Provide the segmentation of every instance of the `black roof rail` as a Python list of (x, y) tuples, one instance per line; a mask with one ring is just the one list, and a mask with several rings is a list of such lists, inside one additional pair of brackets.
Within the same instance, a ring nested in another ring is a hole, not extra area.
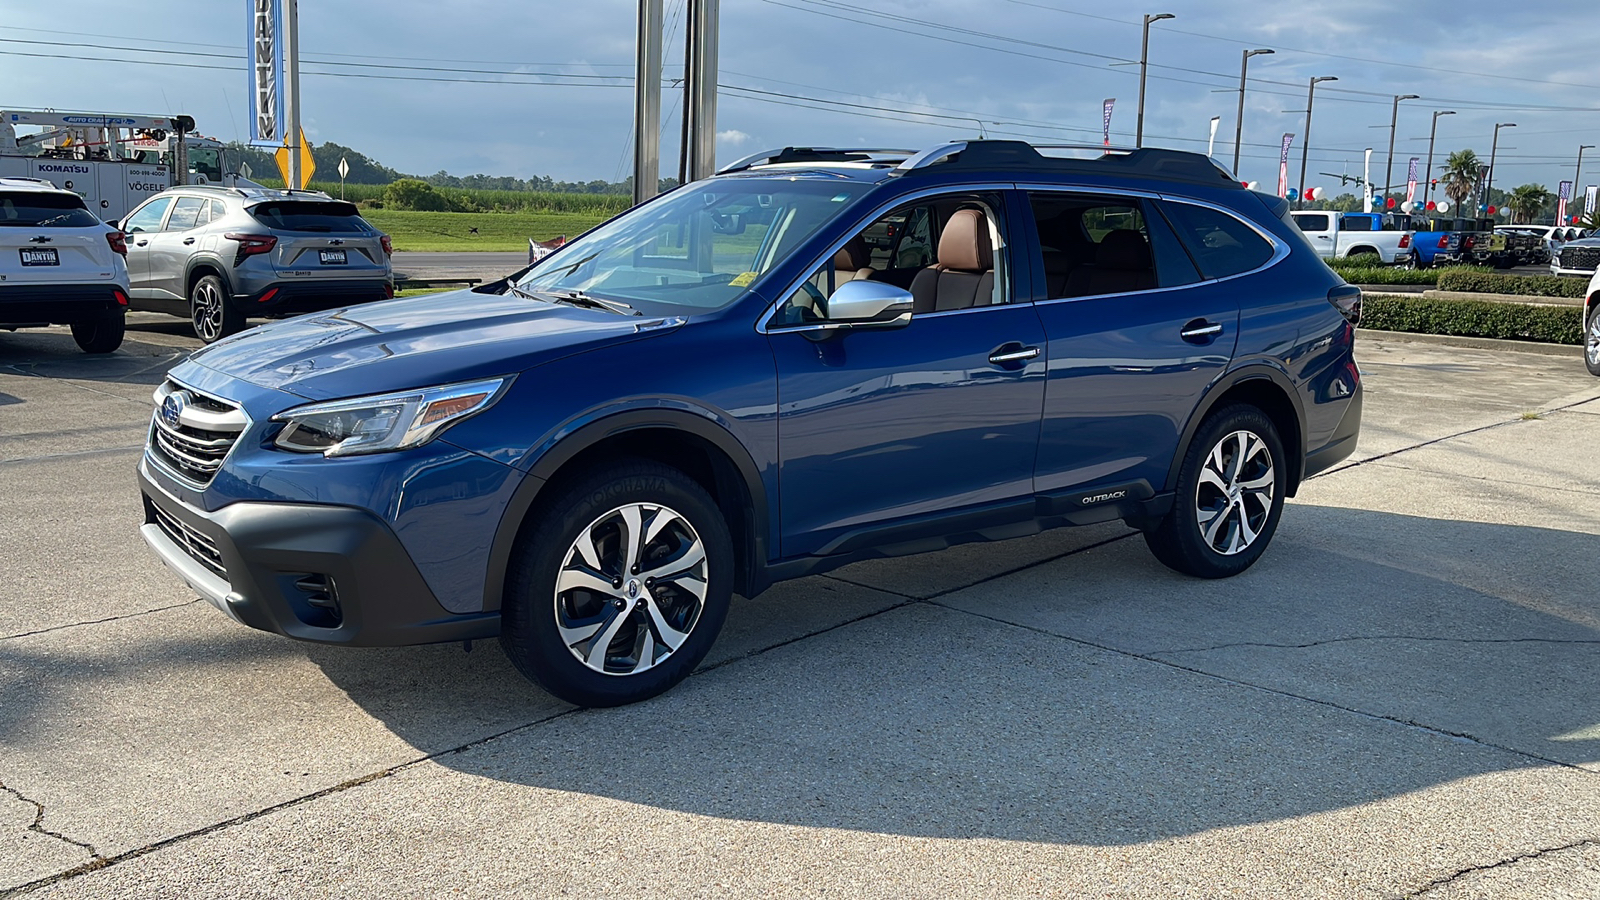
[(901, 149), (875, 148), (788, 147), (762, 151), (733, 162), (716, 171), (719, 175), (748, 169), (758, 165), (769, 165), (789, 163), (837, 162), (892, 162), (912, 156), (916, 151)]
[[(1180, 181), (1223, 187), (1244, 188), (1224, 167), (1203, 154), (1158, 148), (1127, 148), (1088, 144), (1032, 145), (1024, 141), (1001, 140), (954, 141), (918, 153), (901, 162), (893, 174), (905, 176), (937, 167), (956, 166), (963, 168), (1015, 170), (1128, 176)], [(1096, 150), (1100, 155), (1088, 159), (1044, 156), (1038, 149)]]

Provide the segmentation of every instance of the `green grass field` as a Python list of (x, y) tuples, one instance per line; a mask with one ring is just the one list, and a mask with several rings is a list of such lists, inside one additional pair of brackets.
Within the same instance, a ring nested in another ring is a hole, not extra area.
[(469, 213), (405, 211), (381, 209), (363, 209), (361, 215), (375, 226), (391, 236), (395, 251), (526, 251), (529, 238), (545, 240), (564, 234), (571, 238), (608, 218), (605, 212), (532, 212), (526, 211)]

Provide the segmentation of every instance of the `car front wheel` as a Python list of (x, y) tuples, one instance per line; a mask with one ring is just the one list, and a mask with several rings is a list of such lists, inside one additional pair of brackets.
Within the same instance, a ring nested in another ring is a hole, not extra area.
[(1600, 303), (1596, 303), (1590, 312), (1587, 324), (1585, 338), (1585, 366), (1591, 375), (1600, 376)]
[(726, 617), (731, 596), (733, 550), (728, 528), (714, 501), (700, 484), (674, 468), (642, 460), (608, 466), (576, 481), (543, 510), (536, 526), (520, 537), (508, 574), (502, 613), (502, 647), (520, 671), (559, 698), (581, 706), (600, 707), (632, 703), (660, 694), (687, 677), (708, 652)]
[(1286, 462), (1280, 438), (1271, 420), (1256, 407), (1235, 404), (1212, 414), (1203, 423), (1186, 453), (1179, 476), (1174, 507), (1155, 529), (1144, 533), (1147, 544), (1158, 560), (1176, 571), (1202, 578), (1228, 577), (1246, 570), (1260, 557), (1271, 540), (1280, 519), (1287, 481)]

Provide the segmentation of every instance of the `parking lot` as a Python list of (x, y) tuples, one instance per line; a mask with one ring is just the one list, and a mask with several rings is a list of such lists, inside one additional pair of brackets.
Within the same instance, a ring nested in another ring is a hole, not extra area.
[(591, 896), (1600, 897), (1600, 386), (1576, 356), (1371, 339), (1357, 345), (1368, 389), (1361, 446), (1349, 463), (1304, 485), (1261, 563), (1231, 581), (1188, 580), (1159, 565), (1125, 526), (1106, 525), (849, 567), (738, 601), (707, 665), (668, 695), (633, 707), (580, 712), (550, 698), (515, 673), (495, 643), (362, 651), (300, 644), (237, 626), (191, 593), (144, 548), (135, 471), (155, 385), (195, 342), (180, 319), (134, 314), (123, 349), (107, 359), (81, 355), (64, 329), (0, 334), (0, 492), (8, 518), (0, 563), (0, 897)]

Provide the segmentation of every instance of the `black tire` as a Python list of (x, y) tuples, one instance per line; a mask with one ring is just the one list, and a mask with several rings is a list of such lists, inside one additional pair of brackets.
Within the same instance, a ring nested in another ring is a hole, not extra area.
[[(616, 706), (655, 697), (685, 679), (703, 659), (720, 632), (729, 608), (734, 571), (732, 542), (725, 520), (707, 491), (679, 470), (644, 460), (623, 460), (579, 477), (538, 513), (540, 519), (520, 535), (508, 570), (502, 612), (501, 644), (520, 672), (562, 700), (584, 707)], [(639, 559), (657, 561), (656, 572), (667, 572), (693, 556), (696, 538), (704, 560), (690, 572), (649, 580), (650, 568), (629, 566), (623, 558), (629, 545), (624, 510), (657, 510), (641, 527), (647, 536), (663, 514), (671, 513), (657, 536), (637, 549)], [(581, 539), (586, 539), (602, 576), (610, 576), (612, 587), (603, 592), (582, 586), (559, 590), (560, 579), (579, 580), (594, 568), (579, 553)], [(703, 575), (703, 596), (696, 605), (693, 590)], [(623, 671), (642, 663), (648, 655), (654, 664), (641, 670)], [(612, 636), (598, 653), (596, 643), (609, 632)], [(672, 647), (669, 630), (685, 635)], [(567, 638), (582, 633), (591, 636), (571, 644)], [(563, 637), (562, 618), (571, 631)]]
[(104, 311), (94, 318), (70, 324), (71, 332), (75, 341), (82, 351), (93, 354), (104, 354), (113, 352), (119, 348), (124, 339), (126, 326), (124, 310), (118, 308)]
[(1422, 267), (1417, 253), (1413, 250), (1398, 266), (1403, 269), (1410, 270), (1416, 270)]
[[(1159, 561), (1178, 572), (1201, 578), (1231, 577), (1250, 567), (1265, 551), (1281, 518), (1288, 464), (1279, 435), (1270, 418), (1255, 406), (1230, 405), (1209, 415), (1195, 435), (1181, 464), (1173, 510), (1153, 529), (1144, 534), (1148, 546)], [(1271, 469), (1270, 476), (1260, 468), (1262, 460), (1254, 445), (1247, 442), (1246, 465), (1234, 469), (1233, 484), (1240, 487), (1265, 479), (1262, 489), (1270, 485), (1270, 500), (1251, 489), (1230, 494), (1205, 478), (1206, 467), (1225, 472), (1238, 455), (1237, 435), (1243, 433), (1260, 441)], [(1214, 540), (1208, 540), (1203, 531), (1202, 508), (1220, 510), (1205, 522), (1215, 522)], [(1241, 548), (1216, 547), (1253, 531), (1256, 536)], [(1213, 453), (1220, 450), (1221, 465), (1214, 464)]]
[(196, 281), (190, 291), (191, 322), (197, 337), (208, 344), (244, 330), (246, 326), (245, 316), (234, 305), (222, 280), (214, 275), (205, 275)]
[(1596, 303), (1589, 312), (1585, 330), (1584, 343), (1586, 368), (1591, 375), (1600, 377), (1600, 303)]

